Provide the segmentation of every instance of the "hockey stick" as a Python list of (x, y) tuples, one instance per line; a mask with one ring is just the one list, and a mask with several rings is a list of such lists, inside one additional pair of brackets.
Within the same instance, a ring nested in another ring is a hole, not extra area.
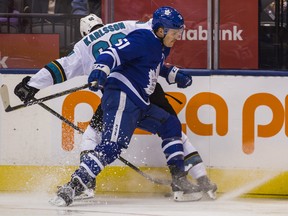
[(149, 180), (154, 183), (161, 185), (169, 185), (171, 184), (171, 180), (163, 179), (154, 178), (150, 176), (142, 171), (137, 167), (122, 157), (120, 155), (118, 159), (125, 164), (134, 170), (138, 173), (140, 174), (148, 180)]
[(33, 105), (38, 104), (51, 99), (57, 98), (64, 95), (75, 92), (76, 91), (87, 88), (87, 87), (97, 85), (97, 82), (92, 82), (87, 84), (86, 84), (79, 87), (72, 88), (64, 91), (47, 96), (39, 99), (32, 100), (26, 103), (14, 106), (11, 106), (9, 98), (9, 94), (7, 85), (3, 84), (1, 87), (0, 92), (1, 96), (5, 111), (8, 112), (9, 112), (23, 108)]
[[(150, 176), (142, 171), (137, 167), (122, 157), (120, 155), (118, 159), (126, 165), (131, 168), (144, 177), (154, 183), (162, 185), (170, 185), (171, 183), (171, 181), (164, 179), (160, 179), (154, 178)], [(42, 103), (37, 104), (52, 114), (57, 117), (70, 126), (82, 134), (84, 133), (82, 130), (70, 121), (46, 105)]]
[(83, 133), (83, 131), (77, 126), (63, 116), (57, 112), (52, 109), (48, 106), (43, 103), (41, 103), (37, 104), (49, 112), (53, 115), (55, 116), (71, 127), (76, 130), (80, 132), (82, 135)]
[[(47, 99), (41, 101), (41, 99), (36, 99), (32, 101), (37, 103), (30, 104), (32, 105), (37, 104), (58, 118), (67, 124), (71, 127), (76, 130), (82, 134), (84, 133), (82, 130), (70, 121), (43, 103), (41, 102), (51, 99), (80, 90), (86, 88), (91, 85), (96, 85), (93, 83), (89, 84), (87, 84), (79, 87), (68, 90), (45, 97), (46, 98), (50, 97), (51, 98)], [(162, 185), (167, 185), (171, 184), (171, 181), (162, 179), (157, 179), (153, 178), (147, 174), (142, 171), (137, 167), (122, 157), (117, 158), (126, 165), (128, 166), (147, 179), (154, 183)], [(14, 107), (10, 107), (10, 102), (8, 88), (6, 85), (2, 85), (0, 90), (1, 96), (5, 111), (8, 112), (25, 107), (27, 106), (22, 106), (18, 105)], [(9, 111), (5, 110), (9, 107)], [(26, 104), (22, 104), (20, 105), (24, 105)], [(19, 107), (17, 108), (15, 109), (15, 107)]]
[[(122, 157), (120, 155), (118, 159), (126, 165), (131, 168), (138, 173), (148, 180), (149, 180), (154, 183), (161, 185), (169, 185), (171, 184), (171, 180), (153, 178), (153, 177), (150, 176), (142, 171), (137, 167)], [(82, 130), (70, 121), (46, 105), (42, 103), (37, 104), (39, 105), (46, 110), (55, 116), (60, 119), (67, 124), (82, 134), (84, 133)]]

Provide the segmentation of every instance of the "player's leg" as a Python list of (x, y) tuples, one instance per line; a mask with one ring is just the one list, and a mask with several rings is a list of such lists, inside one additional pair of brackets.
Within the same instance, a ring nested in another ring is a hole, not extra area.
[[(200, 155), (187, 136), (182, 132), (182, 136), (184, 152), (185, 167), (185, 171), (189, 171), (189, 173), (197, 182), (202, 190), (209, 195), (210, 198), (214, 199), (216, 198), (215, 194), (217, 189), (217, 187), (215, 183), (211, 182), (207, 174), (206, 168)], [(160, 107), (172, 115), (178, 116), (177, 115), (173, 108), (165, 96), (165, 93), (163, 89), (159, 83), (157, 83), (154, 93), (151, 95), (150, 100), (151, 103), (156, 105)]]
[(214, 199), (216, 198), (217, 185), (211, 181), (208, 177), (205, 165), (204, 164), (201, 157), (198, 152), (195, 148), (190, 142), (187, 136), (182, 131), (182, 138), (184, 151), (185, 171), (188, 171), (193, 178), (196, 179), (197, 183), (201, 189), (201, 190), (207, 194), (209, 198)]
[[(91, 120), (90, 123), (84, 132), (82, 138), (80, 145), (80, 151), (81, 149), (80, 158), (80, 164), (83, 160), (83, 156), (89, 153), (89, 152), (93, 152), (97, 144), (101, 143), (102, 135), (103, 122), (102, 118), (103, 116), (103, 112), (100, 104), (98, 107)], [(76, 193), (75, 194), (74, 200), (78, 200), (85, 199), (93, 198), (95, 196), (94, 193), (96, 185), (96, 180), (95, 178), (94, 182), (91, 182), (90, 187), (84, 190), (80, 190)]]
[(80, 144), (81, 155), (86, 151), (94, 150), (97, 144), (99, 144), (101, 141), (103, 125), (103, 111), (101, 107), (101, 104), (99, 104), (96, 111), (93, 115), (91, 120), (88, 126), (84, 132), (82, 138), (82, 140)]
[(174, 196), (174, 201), (189, 201), (198, 200), (202, 198), (202, 193), (199, 187), (193, 184), (186, 179), (187, 172), (185, 172), (184, 161), (184, 157), (183, 146), (181, 136), (181, 125), (178, 119), (173, 115), (171, 115), (162, 109), (151, 103), (151, 105), (137, 126), (139, 127), (153, 133), (158, 133), (163, 140), (162, 145), (162, 149), (165, 155), (167, 164), (170, 170), (172, 177), (172, 183), (171, 185)]
[(94, 151), (95, 148), (97, 144), (101, 143), (102, 138), (103, 120), (103, 111), (101, 107), (101, 104), (99, 104), (96, 111), (93, 115), (91, 120), (88, 126), (84, 132), (82, 136), (82, 139), (80, 145), (80, 151), (81, 149), (80, 158), (80, 162), (82, 162), (82, 155), (83, 155), (87, 152)]
[(50, 200), (52, 204), (59, 206), (65, 206), (70, 205), (73, 201), (76, 193), (78, 193), (90, 187), (95, 180), (96, 176), (103, 170), (105, 166), (111, 163), (118, 158), (121, 152), (122, 148), (127, 148), (137, 124), (138, 116), (140, 116), (140, 109), (127, 97), (125, 93), (117, 90), (112, 90), (106, 89), (102, 99), (103, 117), (104, 127), (105, 125), (102, 135), (102, 142), (96, 146), (94, 152), (88, 152), (82, 156), (82, 161), (78, 169), (72, 174), (71, 181), (67, 184), (59, 188), (56, 199)]

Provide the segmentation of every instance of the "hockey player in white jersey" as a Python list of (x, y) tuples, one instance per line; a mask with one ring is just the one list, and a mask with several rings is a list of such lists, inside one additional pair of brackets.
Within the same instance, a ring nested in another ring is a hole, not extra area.
[[(89, 69), (95, 60), (95, 59), (103, 49), (118, 41), (118, 39), (123, 37), (130, 32), (138, 28), (152, 28), (148, 23), (138, 23), (134, 21), (125, 21), (107, 25), (104, 28), (100, 29), (85, 37), (75, 45), (72, 55), (59, 59), (48, 64), (29, 80), (29, 78), (25, 78), (20, 86), (20, 89), (27, 88), (28, 90), (18, 96), (24, 101), (26, 101), (34, 97), (38, 90), (50, 85), (60, 83), (68, 79), (85, 74), (89, 74)], [(201, 159), (194, 147), (188, 142), (184, 142), (184, 151), (186, 143), (186, 157), (187, 167), (194, 169), (193, 176), (197, 179), (205, 179), (201, 182), (209, 183), (208, 186), (212, 187), (206, 174), (205, 168)], [(91, 130), (96, 130), (91, 127), (85, 131), (90, 131), (90, 135), (88, 134), (88, 138), (90, 139)], [(86, 132), (85, 132), (83, 142), (85, 143)], [(14, 92), (17, 93), (17, 87)], [(215, 185), (213, 190), (216, 190)], [(90, 54), (93, 53), (93, 56)]]

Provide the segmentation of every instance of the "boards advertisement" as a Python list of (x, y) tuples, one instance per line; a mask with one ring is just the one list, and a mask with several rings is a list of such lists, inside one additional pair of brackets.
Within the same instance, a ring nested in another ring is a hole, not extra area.
[[(138, 20), (152, 14), (159, 6), (171, 6), (177, 9), (183, 15), (185, 22), (185, 28), (181, 40), (176, 43), (172, 50), (168, 60), (172, 64), (185, 68), (207, 68), (207, 39), (208, 35), (207, 28), (207, 1), (199, 0), (147, 0), (143, 1), (123, 0), (118, 0), (114, 2), (114, 21), (127, 20)], [(219, 42), (219, 68), (224, 69), (258, 69), (258, 1), (254, 0), (230, 1), (232, 0), (220, 0)], [(124, 6), (129, 4), (129, 8)], [(104, 16), (105, 18), (105, 11), (103, 11)]]
[(5, 69), (10, 68), (41, 68), (50, 61), (54, 59), (59, 58), (59, 34), (0, 34), (0, 69), (3, 68)]

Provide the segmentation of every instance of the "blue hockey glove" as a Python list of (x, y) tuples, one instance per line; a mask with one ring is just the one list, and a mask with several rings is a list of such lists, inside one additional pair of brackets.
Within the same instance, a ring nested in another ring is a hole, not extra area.
[(178, 89), (179, 88), (185, 88), (191, 85), (192, 83), (192, 76), (190, 75), (188, 75), (184, 73), (180, 70), (179, 70), (176, 76), (175, 80), (177, 84)]
[(20, 100), (24, 102), (24, 103), (28, 102), (33, 99), (34, 99), (35, 94), (39, 91), (39, 89), (29, 86), (28, 83), (29, 82), (31, 78), (30, 76), (26, 76), (20, 83), (16, 85), (16, 87), (14, 89), (14, 94), (18, 96)]
[(110, 70), (106, 65), (95, 64), (93, 67), (93, 69), (88, 78), (88, 83), (90, 83), (94, 81), (97, 81), (97, 85), (95, 86), (90, 86), (89, 89), (93, 91), (98, 91), (98, 90), (103, 88), (105, 83), (106, 83), (107, 78), (107, 74), (109, 74)]
[(178, 68), (174, 66), (175, 67), (172, 67), (167, 78), (167, 82), (170, 84), (177, 83), (177, 87), (180, 88), (185, 88), (191, 85), (192, 83), (192, 76), (190, 75), (185, 74), (185, 72)]

